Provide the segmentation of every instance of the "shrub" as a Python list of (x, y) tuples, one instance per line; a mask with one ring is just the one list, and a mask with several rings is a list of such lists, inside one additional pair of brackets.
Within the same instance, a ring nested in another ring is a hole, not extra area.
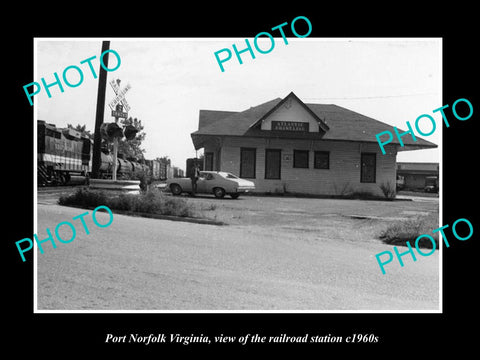
[(383, 183), (380, 185), (379, 186), (381, 189), (385, 197), (392, 200), (396, 197), (396, 190), (395, 186), (388, 182), (387, 183)]
[(61, 205), (73, 205), (89, 207), (95, 207), (100, 205), (104, 205), (107, 201), (107, 195), (102, 191), (93, 191), (86, 189), (78, 189), (74, 194), (70, 195), (62, 195), (59, 199), (58, 203)]
[(334, 190), (336, 195), (342, 197), (346, 197), (353, 192), (352, 191), (352, 190), (349, 182), (345, 182), (341, 184), (334, 183)]
[[(432, 230), (439, 228), (438, 219), (438, 214), (432, 212), (432, 214), (415, 219), (411, 219), (397, 222), (388, 226), (387, 228), (380, 233), (379, 237), (384, 243), (392, 245), (399, 245), (406, 246), (406, 241), (409, 241), (410, 245), (414, 248), (417, 237), (423, 234), (427, 234), (433, 237), (435, 241), (436, 247), (438, 250), (439, 242), (439, 237), (438, 233), (432, 233)], [(418, 248), (432, 248), (432, 244), (430, 240), (426, 238), (422, 238), (418, 244)]]
[(184, 199), (167, 196), (157, 190), (149, 190), (138, 195), (121, 194), (117, 196), (112, 196), (102, 191), (83, 189), (79, 189), (72, 195), (60, 197), (58, 203), (61, 205), (73, 205), (87, 207), (96, 207), (102, 205), (108, 206), (111, 210), (118, 210), (152, 214), (171, 215), (183, 217), (193, 217), (196, 212), (192, 205)]

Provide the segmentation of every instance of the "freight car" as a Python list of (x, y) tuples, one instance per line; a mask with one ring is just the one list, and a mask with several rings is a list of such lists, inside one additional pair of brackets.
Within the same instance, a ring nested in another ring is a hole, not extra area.
[[(126, 179), (136, 178), (145, 174), (148, 175), (150, 174), (150, 168), (146, 165), (132, 159), (123, 159), (120, 154), (117, 158), (117, 178), (128, 178)], [(100, 174), (101, 178), (111, 178), (113, 171), (113, 156), (107, 153), (101, 152), (101, 157)]]
[(152, 180), (159, 180), (163, 181), (168, 179), (172, 177), (171, 172), (171, 167), (169, 163), (166, 161), (161, 159), (159, 160), (145, 160), (145, 162), (148, 167), (150, 171), (149, 173), (151, 177)]
[[(91, 174), (92, 164), (92, 153), (93, 149), (92, 142), (88, 137), (73, 129), (58, 129), (55, 125), (46, 123), (46, 122), (38, 119), (37, 126), (37, 173), (38, 185), (44, 186), (49, 185), (63, 185), (77, 183), (85, 183)], [(143, 174), (150, 174), (150, 168), (146, 165), (132, 159), (124, 159), (118, 156), (117, 161), (117, 178), (135, 178)], [(111, 155), (101, 151), (101, 157), (100, 174), (102, 178), (111, 178), (113, 170), (113, 159)]]
[(153, 181), (154, 180), (160, 180), (160, 162), (157, 160), (146, 160), (145, 162), (149, 169), (149, 173)]

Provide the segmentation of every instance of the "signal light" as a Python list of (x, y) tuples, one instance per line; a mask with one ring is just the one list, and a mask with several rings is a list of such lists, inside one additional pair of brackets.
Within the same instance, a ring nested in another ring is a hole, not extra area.
[(119, 125), (117, 123), (113, 122), (114, 123), (103, 123), (101, 126), (100, 130), (102, 138), (108, 141), (113, 141), (115, 137), (116, 138), (122, 138), (123, 136), (123, 132)]
[(131, 125), (127, 125), (124, 129), (124, 135), (127, 140), (133, 140), (135, 137), (138, 131), (135, 127)]

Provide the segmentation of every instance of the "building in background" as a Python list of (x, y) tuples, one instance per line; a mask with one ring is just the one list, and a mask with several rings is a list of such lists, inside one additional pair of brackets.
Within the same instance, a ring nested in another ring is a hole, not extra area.
[(421, 162), (397, 162), (397, 177), (401, 177), (403, 180), (403, 189), (408, 190), (424, 190), (426, 186), (434, 181), (435, 177), (437, 180), (437, 186), (438, 188), (439, 170), (439, 163)]
[(180, 167), (173, 166), (172, 168), (173, 172), (172, 177), (174, 178), (178, 178), (185, 177), (185, 173), (183, 169), (179, 168)]

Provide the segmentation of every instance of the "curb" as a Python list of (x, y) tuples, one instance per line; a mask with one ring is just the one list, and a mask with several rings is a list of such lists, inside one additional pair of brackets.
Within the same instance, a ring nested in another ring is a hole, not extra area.
[[(220, 221), (202, 218), (183, 217), (179, 216), (169, 215), (155, 214), (138, 212), (128, 211), (122, 210), (110, 209), (114, 214), (118, 214), (122, 215), (138, 217), (151, 218), (163, 220), (169, 220), (173, 221), (194, 223), (208, 225), (213, 225), (220, 226), (227, 225), (229, 224)], [(57, 203), (56, 205), (76, 208), (83, 209), (93, 210), (97, 207), (80, 206), (74, 205), (61, 205)]]

